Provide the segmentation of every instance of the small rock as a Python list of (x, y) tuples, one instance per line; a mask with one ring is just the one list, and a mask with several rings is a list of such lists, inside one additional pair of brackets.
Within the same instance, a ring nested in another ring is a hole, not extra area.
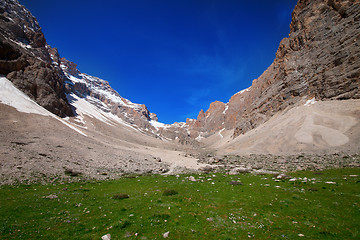
[(191, 181), (195, 182), (196, 181), (195, 177), (191, 176), (190, 177), (189, 175), (188, 180)]
[(329, 181), (324, 183), (328, 184), (336, 184), (336, 182), (335, 182), (334, 182)]
[(304, 234), (298, 234), (299, 237), (304, 237)]
[(170, 232), (168, 231), (169, 232), (165, 232), (163, 235), (164, 238), (168, 238)]
[(230, 175), (234, 175), (238, 174), (237, 170), (234, 168), (235, 169), (231, 169), (228, 174)]
[(210, 166), (208, 165), (206, 166), (205, 166), (199, 169), (201, 171), (206, 172), (204, 173), (209, 173), (214, 169)]
[(239, 167), (238, 169), (237, 167), (237, 172), (240, 173), (249, 173), (252, 169), (251, 168), (247, 168)]
[(239, 168), (234, 168), (229, 171), (229, 175), (235, 175), (241, 173), (247, 173), (251, 172), (252, 169), (251, 168), (237, 167)]
[(111, 239), (111, 235), (109, 234), (107, 234), (103, 236), (100, 238), (103, 240), (110, 240)]
[(57, 199), (58, 197), (58, 196), (54, 194), (50, 194), (50, 195), (43, 198), (52, 199)]
[(283, 174), (280, 174), (275, 178), (280, 179), (289, 179), (290, 177), (285, 174), (281, 173)]

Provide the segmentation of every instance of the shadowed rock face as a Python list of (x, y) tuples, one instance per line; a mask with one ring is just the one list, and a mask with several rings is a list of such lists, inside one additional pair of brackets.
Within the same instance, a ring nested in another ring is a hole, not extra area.
[(64, 80), (63, 75), (59, 69), (53, 64), (48, 51), (50, 48), (47, 44), (37, 20), (21, 5), (17, 1), (3, 0), (0, 4), (0, 74), (4, 75), (14, 83), (16, 87), (20, 89), (39, 104), (56, 115), (63, 117), (72, 115), (72, 111), (64, 93)]
[[(225, 112), (222, 104), (211, 105), (205, 116), (200, 116), (191, 127), (196, 130), (205, 131), (209, 133), (217, 131), (222, 128), (234, 129), (234, 137), (244, 133), (258, 126), (266, 121), (277, 112), (300, 101), (304, 97), (310, 99), (314, 97), (319, 100), (344, 99), (355, 99), (360, 98), (360, 1), (300, 0), (293, 11), (289, 37), (282, 40), (276, 54), (276, 58), (269, 68), (257, 79), (253, 81), (251, 88), (240, 92), (231, 97)], [(224, 118), (224, 123), (220, 120)]]

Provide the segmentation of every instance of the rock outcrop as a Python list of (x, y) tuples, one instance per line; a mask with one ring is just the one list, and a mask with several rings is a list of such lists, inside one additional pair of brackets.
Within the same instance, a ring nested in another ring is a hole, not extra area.
[(251, 87), (234, 95), (227, 104), (216, 102), (211, 104), (209, 109), (204, 113), (200, 112), (198, 119), (189, 128), (204, 133), (213, 133), (223, 128), (234, 129), (234, 137), (243, 134), (265, 122), (276, 113), (305, 99), (329, 100), (334, 99), (360, 99), (360, 1), (356, 0), (351, 1), (317, 0), (300, 0), (293, 11), (289, 37), (281, 41), (274, 61), (269, 67), (258, 79), (254, 80)]
[(57, 115), (63, 117), (72, 115), (72, 111), (64, 93), (64, 79), (62, 76), (61, 71), (54, 66), (48, 51), (49, 48), (37, 20), (31, 15), (32, 14), (16, 1), (5, 0), (0, 2), (0, 74), (5, 75), (9, 79), (21, 90), (43, 107)]

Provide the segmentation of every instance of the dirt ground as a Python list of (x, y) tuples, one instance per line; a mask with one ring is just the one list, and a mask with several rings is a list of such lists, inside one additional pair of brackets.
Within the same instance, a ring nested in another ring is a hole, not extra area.
[(208, 165), (199, 162), (196, 156), (208, 151), (220, 156), (225, 155), (270, 154), (285, 155), (292, 155), (298, 153), (328, 153), (339, 152), (358, 153), (360, 144), (360, 100), (348, 100), (346, 101), (336, 101), (318, 102), (308, 106), (300, 105), (277, 114), (264, 124), (246, 134), (233, 139), (231, 131), (223, 131), (214, 135), (203, 141), (204, 149), (195, 149), (145, 135), (137, 130), (115, 121), (106, 123), (95, 118), (89, 117), (84, 118), (85, 123), (79, 124), (75, 118), (69, 119), (61, 119), (53, 115), (20, 112), (13, 107), (0, 103), (0, 184), (12, 184), (19, 182), (30, 183), (39, 179), (48, 182), (64, 179), (68, 181), (84, 178), (109, 179), (132, 173), (142, 174), (147, 173), (175, 174), (179, 172), (197, 170)]

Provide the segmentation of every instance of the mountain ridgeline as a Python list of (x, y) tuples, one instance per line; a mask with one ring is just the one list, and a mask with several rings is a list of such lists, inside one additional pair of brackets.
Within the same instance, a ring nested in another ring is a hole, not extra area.
[(75, 100), (80, 98), (91, 104), (104, 114), (111, 113), (142, 133), (158, 138), (172, 140), (185, 144), (197, 144), (196, 139), (208, 137), (221, 130), (233, 130), (233, 137), (237, 137), (263, 124), (278, 112), (310, 99), (327, 100), (360, 99), (360, 1), (310, 0), (300, 0), (293, 11), (289, 37), (282, 40), (276, 54), (275, 60), (259, 78), (253, 81), (252, 86), (233, 95), (228, 103), (213, 102), (205, 113), (202, 109), (196, 120), (188, 119), (186, 123), (162, 124), (157, 121), (156, 114), (150, 112), (144, 104), (136, 104), (122, 97), (104, 80), (82, 73), (76, 69), (76, 64), (60, 57), (58, 50), (49, 46), (35, 17), (15, 0), (2, 0), (0, 4), (0, 74), (5, 75), (14, 85), (47, 110), (61, 117), (75, 117), (80, 114), (77, 110)]
[(243, 134), (267, 121), (273, 115), (302, 101), (314, 98), (318, 100), (329, 100), (360, 99), (360, 1), (306, 0), (299, 0), (292, 14), (289, 37), (282, 40), (276, 54), (275, 60), (261, 76), (253, 81), (252, 86), (245, 90), (239, 92), (232, 96), (228, 103), (216, 102), (211, 103), (210, 107), (206, 112), (201, 111), (196, 121), (192, 121), (190, 128), (195, 136), (200, 134), (206, 136), (224, 128), (230, 130), (234, 129), (234, 137)]

